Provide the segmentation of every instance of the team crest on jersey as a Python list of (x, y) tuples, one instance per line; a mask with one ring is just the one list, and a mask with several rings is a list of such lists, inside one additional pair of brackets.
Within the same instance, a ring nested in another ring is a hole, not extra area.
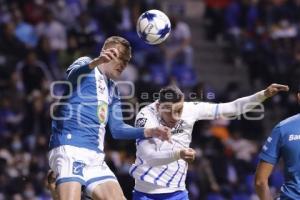
[(86, 164), (81, 161), (76, 161), (74, 162), (73, 163), (72, 172), (74, 175), (78, 175), (83, 176), (83, 169), (85, 165)]
[(108, 107), (107, 103), (106, 103), (102, 101), (101, 101), (98, 106), (97, 113), (98, 119), (99, 117), (99, 122), (102, 123), (106, 123), (107, 117)]
[(136, 127), (144, 127), (147, 121), (147, 118), (139, 118), (136, 122)]

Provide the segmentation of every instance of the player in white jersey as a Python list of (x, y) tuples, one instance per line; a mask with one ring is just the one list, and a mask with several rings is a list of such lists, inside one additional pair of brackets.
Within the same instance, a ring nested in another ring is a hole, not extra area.
[(68, 89), (55, 110), (52, 116), (52, 134), (50, 140), (49, 165), (55, 174), (59, 200), (79, 200), (81, 195), (81, 188), (84, 187), (87, 195), (96, 200), (99, 199), (117, 200), (125, 198), (115, 176), (106, 164), (104, 160), (104, 147), (105, 128), (108, 124), (113, 137), (117, 139), (134, 139), (152, 137), (158, 137), (167, 141), (170, 137), (170, 131), (168, 127), (146, 128), (135, 128), (124, 123), (121, 108), (120, 98), (113, 80), (118, 78), (127, 65), (131, 57), (131, 48), (129, 42), (121, 37), (113, 36), (106, 40), (99, 57), (92, 59), (88, 57), (82, 57), (76, 60), (67, 70), (67, 78), (69, 85)]
[(188, 165), (186, 161), (190, 161), (194, 159), (195, 151), (189, 148), (192, 138), (192, 131), (194, 124), (197, 120), (209, 120), (224, 117), (229, 117), (239, 115), (252, 109), (269, 97), (274, 95), (281, 91), (288, 91), (288, 87), (283, 85), (273, 84), (266, 89), (250, 96), (244, 97), (228, 103), (219, 103), (219, 104), (200, 102), (184, 102), (184, 96), (180, 89), (175, 86), (170, 86), (160, 90), (159, 99), (153, 103), (143, 108), (138, 114), (136, 118), (136, 127), (146, 127), (148, 128), (163, 125), (168, 126), (172, 130), (171, 143), (157, 140), (156, 138), (140, 139), (136, 140), (136, 160), (130, 169), (130, 174), (135, 178), (135, 185), (133, 193), (133, 200), (165, 199), (172, 200), (178, 199), (183, 200), (188, 199), (185, 182)]

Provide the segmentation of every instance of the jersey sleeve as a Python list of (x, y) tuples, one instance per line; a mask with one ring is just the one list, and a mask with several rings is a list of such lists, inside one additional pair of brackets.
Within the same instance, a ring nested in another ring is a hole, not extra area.
[(112, 103), (109, 108), (109, 113), (108, 122), (111, 133), (114, 139), (143, 139), (144, 137), (144, 128), (136, 128), (125, 123), (124, 124), (122, 111), (120, 98), (118, 93), (117, 90), (113, 98)]
[(146, 164), (150, 166), (157, 166), (169, 164), (175, 161), (180, 159), (180, 155), (179, 150), (169, 150), (159, 151), (157, 147), (156, 139), (146, 139), (141, 142), (139, 146), (137, 146), (137, 152), (139, 157), (142, 157)]
[(206, 119), (208, 120), (220, 118), (226, 118), (235, 116), (248, 112), (257, 106), (265, 100), (266, 98), (263, 90), (252, 95), (244, 97), (237, 99), (234, 101), (226, 103), (214, 103), (196, 102), (193, 104), (197, 105), (192, 109), (194, 114), (197, 118), (197, 120)]
[(267, 98), (264, 94), (264, 90), (263, 90), (252, 95), (240, 98), (237, 99), (231, 102), (226, 103), (222, 103), (218, 104), (218, 108), (216, 112), (216, 118), (223, 118), (235, 116), (240, 115), (244, 113), (248, 112), (255, 108), (255, 107), (259, 105)]
[(260, 155), (259, 153), (259, 158), (264, 161), (274, 165), (277, 163), (280, 157), (280, 149), (281, 145), (282, 137), (281, 131), (279, 126), (276, 126), (272, 131), (271, 135), (268, 137), (263, 146)]
[(188, 111), (195, 120), (206, 120), (215, 119), (216, 117), (218, 106), (218, 104), (203, 102), (189, 102), (188, 104), (187, 102), (188, 110)]
[(72, 84), (76, 84), (79, 76), (83, 74), (87, 74), (91, 72), (91, 70), (93, 69), (89, 68), (89, 63), (91, 62), (91, 58), (87, 57), (80, 57), (71, 64), (66, 71), (67, 76), (67, 80), (71, 82)]

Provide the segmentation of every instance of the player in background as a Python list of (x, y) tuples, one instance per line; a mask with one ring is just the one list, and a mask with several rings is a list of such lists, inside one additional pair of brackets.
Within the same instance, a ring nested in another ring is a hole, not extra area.
[[(268, 179), (271, 174), (275, 164), (282, 158), (284, 165), (284, 173), (285, 179), (280, 192), (280, 196), (278, 199), (282, 200), (293, 199), (300, 199), (300, 114), (297, 114), (282, 121), (273, 128), (271, 135), (267, 139), (265, 143), (262, 148), (261, 152), (259, 156), (260, 160), (257, 167), (255, 175), (255, 186), (257, 194), (260, 200), (269, 200), (273, 199), (270, 190), (268, 183)], [(300, 104), (300, 85), (297, 94), (297, 99)]]
[(135, 187), (133, 193), (133, 200), (165, 199), (172, 200), (178, 199), (185, 200), (189, 197), (185, 185), (186, 174), (188, 166), (188, 162), (193, 160), (195, 156), (195, 151), (189, 147), (192, 137), (192, 130), (195, 122), (199, 120), (209, 120), (223, 117), (227, 118), (241, 114), (251, 110), (266, 99), (275, 95), (280, 91), (288, 91), (288, 87), (283, 85), (273, 84), (265, 89), (250, 96), (244, 97), (228, 103), (221, 103), (217, 104), (201, 102), (184, 102), (184, 96), (180, 89), (175, 86), (169, 86), (160, 90), (159, 99), (153, 103), (143, 108), (138, 114), (136, 118), (136, 127), (143, 127), (148, 128), (163, 125), (171, 128), (172, 135), (171, 140), (172, 143), (160, 141), (154, 138), (140, 139), (136, 140), (136, 160), (130, 169), (130, 173), (135, 179)]
[(149, 137), (157, 137), (163, 140), (168, 140), (170, 137), (170, 130), (166, 127), (136, 128), (128, 125), (123, 122), (120, 99), (113, 80), (118, 78), (127, 65), (131, 57), (131, 48), (129, 42), (121, 37), (114, 36), (107, 39), (104, 44), (99, 57), (92, 59), (88, 57), (82, 57), (76, 60), (67, 70), (67, 79), (71, 86), (59, 103), (52, 117), (52, 134), (50, 140), (49, 165), (56, 176), (56, 182), (59, 200), (79, 200), (81, 195), (81, 188), (84, 187), (88, 195), (93, 199), (109, 199), (114, 200), (125, 199), (120, 186), (113, 172), (109, 169), (104, 160), (105, 155), (103, 151), (105, 131), (106, 124), (108, 124), (113, 137), (117, 139), (141, 139)]

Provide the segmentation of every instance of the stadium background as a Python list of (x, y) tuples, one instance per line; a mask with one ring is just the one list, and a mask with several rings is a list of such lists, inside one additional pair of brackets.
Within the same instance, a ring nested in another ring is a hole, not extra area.
[[(151, 102), (154, 93), (158, 92), (159, 88), (170, 83), (177, 83), (187, 96), (187, 99), (216, 102), (226, 102), (262, 89), (272, 82), (287, 84), (293, 89), (300, 74), (300, 42), (299, 38), (300, 18), (300, 0), (167, 0), (163, 1), (151, 0), (0, 0), (0, 200), (11, 199), (15, 200), (28, 199), (49, 199), (49, 193), (44, 186), (46, 173), (48, 169), (47, 152), (50, 129), (50, 105), (57, 100), (50, 95), (50, 82), (65, 79), (64, 69), (76, 58), (84, 55), (97, 56), (105, 38), (112, 35), (122, 35), (131, 42), (133, 49), (133, 59), (123, 75), (122, 80), (134, 81), (135, 85), (135, 98), (123, 100), (129, 102)], [(253, 200), (258, 198), (254, 193), (253, 176), (258, 159), (257, 155), (262, 143), (274, 125), (282, 119), (299, 111), (294, 93), (278, 95), (265, 103), (266, 114), (262, 120), (248, 121), (242, 118), (230, 121), (219, 120), (198, 122), (194, 127), (192, 147), (196, 149), (200, 156), (189, 167), (186, 181), (191, 200), (205, 199), (210, 200), (230, 199), (235, 200)], [(164, 10), (176, 25), (173, 29), (169, 40), (161, 46), (148, 46), (137, 37), (135, 30), (136, 19), (144, 11), (152, 8)], [(128, 170), (134, 159), (135, 149), (133, 141), (121, 141), (113, 140), (108, 132), (106, 139), (107, 161), (118, 177), (126, 196), (130, 199), (134, 181), (128, 174)], [(278, 192), (283, 179), (281, 165), (277, 165), (270, 179), (270, 184), (274, 195)], [(130, 92), (127, 87), (122, 87), (120, 92), (124, 95)], [(144, 92), (150, 92), (148, 97), (143, 96)], [(176, 54), (171, 50), (180, 49)], [(132, 124), (134, 119), (126, 121)], [(59, 93), (59, 87), (55, 91)], [(253, 112), (250, 116), (256, 116)]]

